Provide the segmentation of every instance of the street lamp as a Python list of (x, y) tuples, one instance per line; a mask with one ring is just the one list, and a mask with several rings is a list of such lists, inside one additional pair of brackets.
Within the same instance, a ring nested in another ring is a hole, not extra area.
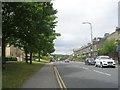
[(91, 33), (91, 58), (92, 56), (93, 45), (93, 41), (92, 28), (92, 24), (89, 22), (83, 22), (83, 24), (89, 24), (90, 25)]

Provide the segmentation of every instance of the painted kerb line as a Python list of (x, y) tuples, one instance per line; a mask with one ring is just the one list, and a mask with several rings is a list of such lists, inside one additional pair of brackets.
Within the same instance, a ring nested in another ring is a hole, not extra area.
[(64, 83), (64, 82), (61, 77), (56, 67), (54, 66), (55, 75), (56, 75), (58, 83), (59, 83), (61, 90), (67, 90), (67, 88)]
[(55, 72), (58, 78), (58, 82), (62, 83), (59, 85), (62, 85), (61, 90), (67, 90), (67, 89), (59, 73), (56, 67), (54, 67)]
[[(61, 81), (63, 85), (63, 88), (66, 88), (66, 87), (58, 71), (56, 67), (56, 70)], [(65, 89), (65, 90), (66, 90), (67, 89)]]
[(57, 78), (58, 83), (61, 89), (62, 88), (63, 88), (58, 76), (56, 71), (54, 66), (54, 71)]

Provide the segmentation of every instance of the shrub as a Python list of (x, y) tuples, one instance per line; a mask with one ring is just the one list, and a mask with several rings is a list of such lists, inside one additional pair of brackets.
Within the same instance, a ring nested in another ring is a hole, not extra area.
[(6, 61), (17, 61), (17, 58), (14, 56), (7, 56), (6, 59)]
[(98, 54), (101, 55), (106, 55), (112, 52), (116, 52), (117, 44), (115, 41), (115, 39), (110, 39), (112, 40), (106, 40), (103, 45), (98, 51)]

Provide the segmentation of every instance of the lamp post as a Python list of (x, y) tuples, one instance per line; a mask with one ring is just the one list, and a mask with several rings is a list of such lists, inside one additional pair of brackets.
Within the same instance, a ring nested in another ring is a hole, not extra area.
[(92, 24), (89, 22), (83, 22), (83, 24), (89, 24), (90, 25), (91, 35), (91, 57), (92, 57), (93, 45), (93, 41), (92, 28)]

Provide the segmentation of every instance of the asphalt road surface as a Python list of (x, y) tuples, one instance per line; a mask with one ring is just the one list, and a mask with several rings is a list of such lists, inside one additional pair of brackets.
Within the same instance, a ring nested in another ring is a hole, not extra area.
[(55, 65), (57, 68), (59, 72), (59, 73), (63, 80), (67, 88), (118, 88), (118, 67), (116, 68), (102, 68), (96, 67), (93, 65), (85, 65), (84, 63), (74, 62), (67, 63), (63, 62), (56, 62)]

